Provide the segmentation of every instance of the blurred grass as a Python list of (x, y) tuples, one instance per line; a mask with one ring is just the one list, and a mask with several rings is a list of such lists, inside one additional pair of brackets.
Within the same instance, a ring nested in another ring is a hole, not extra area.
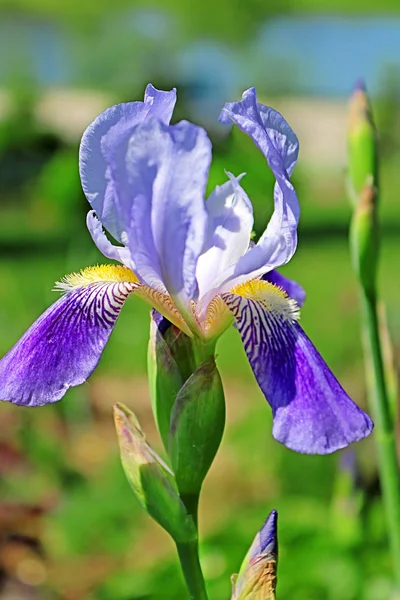
[[(383, 0), (378, 4), (370, 1), (360, 0), (353, 0), (349, 3), (344, 0), (331, 0), (328, 4), (322, 0), (271, 0), (266, 7), (264, 0), (249, 0), (244, 7), (243, 3), (224, 0), (220, 3), (217, 12), (213, 0), (204, 0), (200, 3), (192, 1), (184, 3), (180, 0), (168, 0), (168, 11), (187, 23), (186, 33), (190, 35), (198, 32), (227, 37), (234, 33), (242, 38), (252, 34), (252, 27), (256, 26), (260, 18), (265, 18), (277, 12), (298, 13), (310, 13), (331, 14), (337, 12), (348, 15), (373, 14), (388, 12), (398, 13), (399, 7), (396, 0)], [(83, 4), (75, 0), (56, 3), (50, 0), (0, 0), (0, 9), (11, 11), (21, 11), (39, 16), (56, 17), (68, 23), (84, 22), (91, 19), (99, 18), (109, 13), (110, 5), (106, 0), (88, 0)], [(113, 5), (114, 10), (123, 9), (142, 8), (147, 10), (165, 8), (165, 3), (161, 0), (154, 0), (150, 2), (143, 0), (116, 0)], [(211, 20), (209, 14), (214, 14)]]

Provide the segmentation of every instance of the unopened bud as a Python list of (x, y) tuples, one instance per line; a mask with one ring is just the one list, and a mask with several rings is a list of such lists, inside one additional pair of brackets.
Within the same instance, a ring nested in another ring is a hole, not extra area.
[(115, 404), (114, 409), (114, 418), (119, 442), (121, 459), (127, 479), (140, 503), (152, 518), (162, 526), (172, 537), (178, 543), (182, 543), (196, 540), (196, 530), (192, 519), (187, 513), (186, 509), (179, 496), (173, 474), (167, 466), (148, 444), (135, 416), (128, 408), (121, 404)]
[(164, 337), (167, 331), (172, 328), (177, 329), (173, 325), (158, 313), (152, 310), (150, 332), (150, 338), (148, 348), (148, 374), (151, 403), (156, 424), (165, 448), (168, 449), (168, 439), (170, 424), (171, 411), (177, 395), (184, 382), (177, 364), (174, 358), (170, 347)]
[(276, 510), (273, 510), (268, 517), (262, 528), (257, 534), (243, 562), (238, 575), (232, 577), (232, 585), (233, 589), (232, 600), (275, 600), (275, 594), (277, 579), (278, 546), (277, 533), (277, 521), (278, 515)]
[(378, 187), (378, 158), (377, 137), (370, 104), (364, 83), (361, 80), (357, 85), (350, 99), (349, 108), (348, 131), (348, 169), (349, 185), (351, 192), (351, 198), (353, 205), (357, 205), (358, 201), (359, 195), (367, 182), (372, 180), (375, 187)]
[(352, 217), (350, 231), (350, 243), (353, 266), (363, 287), (367, 293), (373, 294), (375, 290), (375, 286), (378, 260), (379, 254), (379, 240), (376, 197), (378, 195), (371, 176), (361, 190), (358, 202)]
[(212, 463), (221, 441), (225, 423), (225, 399), (221, 379), (213, 357), (198, 367), (181, 389), (178, 395), (171, 414), (171, 423), (169, 441), (169, 454), (180, 493), (186, 495), (197, 495), (200, 491), (204, 479)]

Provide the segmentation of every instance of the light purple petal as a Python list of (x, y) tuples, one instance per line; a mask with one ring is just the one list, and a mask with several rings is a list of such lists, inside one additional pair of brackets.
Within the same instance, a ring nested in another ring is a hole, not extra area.
[(118, 204), (125, 219), (130, 215), (130, 225), (127, 231), (127, 241), (139, 278), (148, 285), (157, 289), (164, 285), (180, 307), (197, 294), (196, 267), (198, 258), (204, 245), (207, 222), (204, 196), (211, 156), (211, 144), (204, 130), (184, 121), (170, 127), (158, 121), (151, 119), (137, 126), (129, 137), (109, 157)]
[(208, 216), (207, 236), (204, 248), (198, 261), (196, 274), (199, 287), (199, 299), (209, 291), (217, 287), (224, 278), (224, 273), (226, 269), (236, 264), (238, 260), (248, 249), (254, 220), (252, 205), (247, 195), (239, 183), (241, 177), (235, 178), (232, 174), (228, 173), (230, 180), (221, 186), (217, 186), (206, 202), (206, 208)]
[(350, 399), (298, 323), (275, 310), (267, 310), (264, 302), (225, 293), (222, 297), (236, 318), (237, 327), (242, 338), (247, 356), (258, 383), (272, 408), (274, 420), (273, 427), (273, 436), (279, 441), (295, 451), (308, 454), (328, 454), (364, 438), (372, 431), (373, 425), (369, 417)]
[(240, 102), (226, 103), (220, 115), (220, 121), (224, 123), (234, 123), (250, 136), (265, 156), (269, 165), (275, 176), (276, 182), (274, 193), (274, 199), (275, 209), (267, 228), (256, 245), (252, 248), (240, 259), (230, 277), (231, 287), (243, 281), (247, 278), (260, 276), (266, 272), (289, 261), (295, 251), (297, 244), (297, 228), (299, 217), (299, 205), (296, 193), (289, 179), (297, 160), (299, 146), (297, 137), (280, 113), (270, 108), (257, 103), (255, 88), (251, 88), (244, 93)]
[(131, 131), (134, 126), (148, 118), (157, 118), (166, 123), (170, 122), (176, 99), (176, 89), (167, 92), (156, 90), (150, 83), (146, 89), (144, 102), (134, 102), (115, 105), (100, 114), (86, 130), (82, 137), (79, 156), (80, 173), (83, 190), (89, 202), (103, 225), (118, 241), (122, 242), (121, 235), (127, 228), (116, 206), (112, 184), (110, 180), (106, 157), (115, 145)]
[(57, 300), (32, 326), (0, 362), (0, 399), (24, 406), (39, 406), (60, 400), (70, 387), (81, 384), (86, 381), (97, 365), (124, 303), (129, 294), (134, 290), (137, 284), (127, 283), (95, 283), (70, 291)]
[(289, 297), (293, 298), (298, 303), (299, 307), (303, 306), (304, 302), (306, 298), (306, 293), (299, 283), (294, 280), (289, 279), (283, 276), (282, 274), (275, 270), (271, 270), (261, 278), (285, 290)]
[(101, 253), (106, 257), (120, 262), (129, 268), (133, 271), (135, 270), (135, 266), (133, 262), (128, 248), (121, 246), (116, 246), (111, 243), (106, 236), (104, 231), (102, 225), (95, 215), (94, 211), (89, 211), (87, 218), (87, 226), (90, 234), (95, 244)]

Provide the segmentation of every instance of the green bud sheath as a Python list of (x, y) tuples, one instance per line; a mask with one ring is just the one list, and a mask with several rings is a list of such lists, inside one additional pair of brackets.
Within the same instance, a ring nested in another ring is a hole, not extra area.
[(181, 496), (195, 496), (199, 494), (202, 484), (215, 456), (221, 441), (225, 423), (225, 399), (221, 379), (213, 357), (199, 366), (183, 386), (178, 395), (172, 411), (169, 441), (169, 454)]
[(348, 136), (348, 172), (352, 203), (357, 204), (359, 195), (367, 182), (372, 180), (374, 186), (377, 187), (378, 183), (378, 154), (376, 130), (374, 124), (371, 109), (365, 87), (361, 82), (356, 87), (351, 97), (349, 105)]
[[(150, 394), (152, 408), (157, 427), (166, 450), (168, 449), (168, 441), (171, 411), (178, 393), (184, 382), (180, 371), (167, 342), (155, 322), (152, 318), (150, 330), (150, 338), (148, 348), (148, 374)], [(170, 329), (179, 332), (178, 329), (171, 325)]]
[(185, 507), (179, 496), (173, 474), (147, 443), (144, 435), (135, 416), (128, 408), (121, 404), (115, 404), (114, 409), (114, 418), (119, 442), (121, 459), (126, 476), (138, 500), (152, 518), (162, 526), (172, 537), (176, 543), (187, 543), (197, 540), (196, 528), (192, 519), (188, 514)]
[(377, 214), (376, 199), (376, 191), (371, 182), (365, 184), (359, 195), (359, 200), (352, 217), (350, 229), (350, 244), (353, 266), (363, 287), (368, 295), (373, 295), (375, 292), (376, 277), (379, 252), (379, 240)]
[(180, 330), (172, 324), (164, 333), (164, 338), (179, 369), (183, 383), (187, 380), (194, 371), (197, 365), (194, 353), (194, 343), (193, 339), (188, 337), (184, 332)]

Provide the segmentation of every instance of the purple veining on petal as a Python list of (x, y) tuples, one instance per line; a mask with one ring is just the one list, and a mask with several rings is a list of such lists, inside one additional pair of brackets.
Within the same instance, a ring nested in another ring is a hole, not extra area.
[(106, 158), (115, 145), (119, 143), (125, 136), (129, 135), (133, 127), (148, 118), (157, 118), (166, 123), (170, 121), (176, 100), (176, 89), (167, 92), (156, 90), (150, 83), (146, 89), (144, 102), (133, 102), (115, 105), (102, 113), (88, 126), (82, 137), (79, 156), (80, 175), (83, 189), (88, 200), (101, 222), (118, 241), (122, 242), (121, 235), (126, 229), (126, 224), (116, 205), (114, 193)]
[(187, 300), (196, 297), (197, 291), (196, 270), (197, 260), (203, 248), (206, 233), (207, 217), (204, 201), (204, 196), (211, 156), (211, 144), (204, 130), (184, 121), (170, 127), (153, 119), (149, 119), (136, 127), (129, 138), (122, 141), (109, 157), (117, 200), (121, 213), (131, 216), (127, 233), (129, 248), (135, 264), (138, 277), (148, 285), (157, 289), (164, 285), (180, 308), (187, 305)]
[(282, 265), (289, 261), (295, 251), (297, 244), (297, 226), (299, 218), (299, 205), (295, 191), (290, 181), (290, 176), (296, 163), (298, 154), (298, 141), (296, 136), (281, 114), (271, 108), (258, 104), (255, 89), (251, 88), (244, 93), (240, 102), (232, 102), (225, 104), (220, 116), (220, 121), (224, 123), (234, 123), (250, 136), (263, 153), (276, 179), (274, 194), (275, 209), (267, 228), (257, 244), (246, 253), (238, 262), (233, 272), (230, 276), (231, 286), (235, 285), (249, 277), (259, 276), (274, 267)]
[(262, 279), (271, 283), (285, 290), (289, 297), (293, 298), (298, 303), (299, 307), (303, 306), (304, 302), (306, 298), (306, 293), (299, 283), (294, 280), (289, 279), (284, 276), (276, 270), (272, 270), (262, 276)]
[(229, 294), (224, 294), (223, 298), (235, 317), (248, 359), (259, 385), (272, 408), (274, 418), (273, 433), (275, 439), (296, 451), (308, 454), (328, 454), (366, 437), (373, 429), (373, 422), (349, 397), (297, 322), (286, 320), (271, 312), (266, 311), (260, 302)]
[(97, 365), (124, 303), (129, 294), (136, 288), (138, 284), (127, 282), (118, 283), (93, 283), (84, 287), (74, 289), (62, 296), (44, 313), (38, 319), (0, 362), (0, 399), (24, 406), (39, 406), (60, 400), (69, 388), (84, 383)]

